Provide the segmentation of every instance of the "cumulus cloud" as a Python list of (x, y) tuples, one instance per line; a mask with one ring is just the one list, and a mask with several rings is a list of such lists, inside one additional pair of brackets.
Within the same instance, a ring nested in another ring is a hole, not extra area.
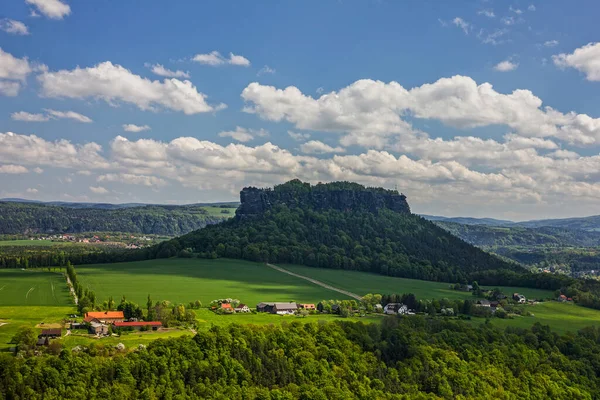
[(189, 72), (185, 72), (180, 70), (173, 71), (166, 68), (160, 64), (145, 64), (146, 67), (150, 68), (152, 72), (156, 75), (164, 77), (175, 78), (190, 78)]
[(239, 126), (238, 125), (234, 131), (223, 131), (218, 134), (221, 137), (230, 137), (238, 141), (243, 142), (247, 142), (252, 140), (256, 137), (264, 137), (268, 136), (269, 132), (263, 129), (258, 130), (248, 129)]
[(452, 23), (463, 30), (465, 34), (468, 34), (470, 29), (471, 29), (471, 25), (461, 18), (459, 17), (457, 17), (452, 20)]
[(575, 49), (573, 53), (569, 54), (563, 53), (552, 56), (553, 61), (555, 65), (561, 68), (574, 68), (585, 74), (588, 81), (600, 81), (600, 42), (597, 43), (590, 43), (580, 48)]
[(20, 90), (21, 84), (33, 70), (27, 58), (18, 58), (9, 53), (4, 51), (0, 47), (0, 92), (8, 96), (16, 96)]
[(29, 31), (27, 26), (22, 22), (6, 18), (1, 20), (0, 21), (0, 30), (10, 34), (19, 35), (29, 35)]
[(6, 164), (8, 165), (0, 165), (0, 173), (3, 174), (20, 174), (27, 173), (28, 169), (22, 166), (18, 165)]
[(257, 76), (260, 76), (266, 74), (275, 74), (276, 70), (272, 68), (267, 65), (265, 65), (258, 71)]
[(301, 133), (290, 131), (288, 131), (288, 135), (293, 139), (296, 141), (303, 141), (308, 139), (312, 136), (308, 133)]
[(117, 182), (126, 184), (139, 185), (150, 187), (159, 187), (164, 186), (168, 183), (165, 180), (154, 176), (139, 175), (124, 173), (119, 174), (108, 174), (100, 175), (97, 179), (98, 182)]
[(40, 13), (51, 19), (55, 19), (60, 20), (71, 13), (70, 5), (66, 4), (59, 0), (25, 0), (27, 4), (34, 6)]
[(498, 93), (490, 83), (477, 84), (472, 78), (464, 76), (454, 76), (407, 90), (396, 82), (387, 83), (370, 80), (359, 80), (338, 91), (325, 94), (316, 99), (302, 93), (298, 88), (292, 86), (282, 89), (251, 82), (240, 95), (246, 101), (245, 112), (256, 114), (266, 120), (291, 122), (297, 129), (340, 133), (350, 135), (344, 145), (356, 144), (368, 147), (385, 146), (385, 138), (396, 135), (411, 137), (422, 134), (401, 118), (408, 113), (417, 118), (438, 120), (447, 125), (463, 129), (495, 125), (506, 125), (523, 137), (555, 137), (568, 143), (585, 146), (600, 144), (600, 119), (573, 112), (565, 114), (546, 106), (542, 107), (542, 100), (528, 90), (518, 89), (508, 94)]
[(145, 125), (126, 124), (122, 125), (124, 131), (129, 132), (133, 132), (135, 133), (150, 130), (150, 126), (146, 125)]
[(505, 60), (501, 62), (494, 66), (494, 70), (498, 71), (499, 72), (507, 72), (512, 71), (517, 69), (519, 64), (513, 62), (509, 60)]
[(44, 122), (49, 121), (52, 119), (71, 119), (80, 122), (85, 123), (89, 123), (93, 122), (90, 118), (84, 115), (77, 113), (73, 111), (60, 111), (49, 109), (44, 109), (46, 112), (46, 114), (37, 113), (37, 114), (21, 111), (12, 113), (11, 116), (12, 120), (27, 122)]
[(109, 193), (109, 190), (101, 186), (93, 187), (95, 186), (90, 186), (89, 189), (95, 194), (105, 194)]
[(206, 65), (214, 66), (218, 66), (227, 64), (247, 67), (251, 65), (250, 61), (246, 58), (240, 55), (236, 55), (231, 52), (228, 59), (222, 55), (217, 51), (213, 51), (205, 54), (197, 54), (191, 59), (194, 61)]
[(32, 194), (36, 194), (38, 193), (38, 189), (34, 188), (28, 188), (27, 190), (26, 188), (26, 193)]
[(72, 70), (62, 70), (54, 72), (45, 72), (37, 77), (42, 87), (42, 94), (47, 97), (86, 98), (96, 98), (112, 104), (119, 102), (131, 103), (143, 110), (155, 110), (164, 108), (189, 114), (218, 111), (226, 106), (223, 104), (216, 106), (209, 105), (206, 101), (206, 95), (198, 92), (195, 86), (188, 80), (182, 81), (172, 78), (161, 81), (152, 81), (135, 74), (120, 65), (115, 65), (108, 61), (92, 67), (84, 68), (77, 67)]
[(304, 143), (300, 146), (300, 150), (304, 153), (309, 154), (317, 154), (338, 153), (342, 153), (346, 151), (343, 147), (333, 147), (326, 144), (320, 141), (312, 140)]
[(17, 96), (20, 90), (21, 86), (19, 82), (5, 81), (0, 80), (0, 94), (6, 96), (12, 97)]

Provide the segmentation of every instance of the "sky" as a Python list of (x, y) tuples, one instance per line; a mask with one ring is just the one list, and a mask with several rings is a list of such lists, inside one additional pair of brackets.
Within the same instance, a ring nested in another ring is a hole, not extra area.
[(4, 0), (0, 5), (0, 198), (15, 197), (47, 201), (182, 204), (237, 200), (244, 186), (268, 187), (296, 178), (313, 183), (345, 180), (404, 192), (414, 212), (450, 216), (492, 217), (519, 220), (600, 215), (600, 31), (597, 24), (600, 6), (597, 1), (516, 0), (434, 1), (374, 0), (166, 2), (160, 1)]

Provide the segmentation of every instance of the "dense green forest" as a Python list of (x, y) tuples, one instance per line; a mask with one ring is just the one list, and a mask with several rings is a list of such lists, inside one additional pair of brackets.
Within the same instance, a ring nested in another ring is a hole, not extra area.
[(51, 233), (110, 232), (125, 232), (174, 236), (184, 234), (222, 220), (231, 214), (211, 215), (201, 206), (192, 205), (182, 206), (163, 206), (156, 205), (114, 209), (92, 208), (75, 208), (32, 203), (0, 202), (0, 234)]
[(318, 211), (280, 204), (260, 215), (250, 218), (239, 218), (205, 228), (161, 244), (154, 249), (156, 258), (173, 256), (186, 249), (210, 257), (242, 258), (253, 261), (300, 264), (317, 267), (365, 271), (400, 277), (452, 282), (467, 281), (472, 272), (490, 270), (522, 271), (522, 267), (501, 260), (459, 239), (433, 224), (416, 215), (395, 212), (384, 208), (375, 213), (364, 211), (343, 211), (332, 209)]
[(397, 399), (477, 398), (482, 399), (591, 399), (600, 397), (600, 329), (589, 328), (572, 335), (560, 336), (539, 325), (527, 330), (515, 328), (501, 330), (490, 325), (472, 326), (462, 322), (413, 316), (409, 317), (385, 318), (383, 325), (345, 322), (305, 324), (294, 322), (280, 326), (242, 326), (214, 327), (193, 337), (154, 341), (146, 347), (130, 351), (95, 345), (75, 351), (54, 345), (48, 350), (50, 354), (34, 357), (13, 357), (7, 354), (0, 355), (0, 393), (7, 399), (93, 399), (100, 398), (123, 399)]

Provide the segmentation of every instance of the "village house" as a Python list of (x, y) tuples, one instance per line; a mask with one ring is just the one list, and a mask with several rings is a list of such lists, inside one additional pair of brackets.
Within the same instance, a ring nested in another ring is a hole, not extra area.
[(109, 324), (115, 322), (122, 322), (126, 320), (122, 311), (102, 311), (100, 312), (89, 312), (85, 314), (84, 321), (88, 323), (92, 322), (95, 318), (99, 323)]
[(221, 303), (220, 307), (223, 311), (228, 312), (234, 312), (234, 310), (231, 304), (229, 303)]
[(398, 303), (387, 303), (383, 309), (384, 314), (408, 314), (408, 308), (404, 304)]
[(53, 328), (49, 329), (43, 329), (40, 335), (38, 335), (38, 338), (46, 337), (49, 338), (54, 338), (61, 337), (62, 333), (61, 329), (59, 328)]
[(94, 319), (89, 323), (89, 327), (88, 330), (90, 334), (101, 335), (107, 335), (108, 333), (108, 325), (101, 323), (96, 319)]
[(567, 301), (567, 297), (563, 294), (561, 294), (558, 298), (557, 300), (560, 302), (564, 302)]
[(266, 312), (281, 315), (294, 314), (298, 308), (298, 304), (289, 302), (287, 303), (282, 302), (266, 303), (262, 302), (257, 305), (257, 312)]
[(162, 323), (159, 321), (133, 321), (131, 322), (114, 322), (113, 325), (116, 328), (131, 328), (134, 330), (141, 330), (144, 326), (155, 331), (162, 327)]
[(513, 296), (513, 300), (517, 302), (522, 304), (527, 302), (525, 301), (527, 301), (525, 296), (521, 294), (517, 293), (514, 293)]
[(237, 313), (242, 312), (246, 313), (251, 311), (250, 310), (248, 306), (244, 304), (239, 304), (238, 306), (234, 308), (234, 311)]
[(299, 308), (302, 309), (309, 310), (307, 311), (316, 310), (316, 308), (315, 304), (299, 304)]
[(491, 302), (485, 299), (480, 299), (482, 300), (478, 300), (476, 305), (478, 306), (485, 307), (491, 307)]

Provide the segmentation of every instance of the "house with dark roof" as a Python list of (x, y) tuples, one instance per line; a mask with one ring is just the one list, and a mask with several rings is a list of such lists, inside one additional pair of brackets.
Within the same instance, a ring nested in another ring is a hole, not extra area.
[(478, 300), (476, 305), (478, 306), (485, 307), (491, 307), (491, 305), (490, 301), (485, 299), (480, 299), (482, 300)]
[(244, 304), (239, 304), (238, 306), (234, 308), (234, 310), (237, 314), (239, 312), (243, 312), (245, 313), (250, 312), (250, 310), (248, 306)]
[(89, 324), (89, 326), (88, 330), (90, 334), (101, 335), (107, 335), (108, 333), (108, 325), (98, 322), (98, 320), (97, 319), (93, 319)]
[(59, 328), (52, 328), (50, 329), (43, 329), (39, 335), (38, 334), (38, 338), (44, 338), (42, 337), (49, 338), (54, 338), (61, 337), (62, 333), (61, 329)]
[(266, 303), (262, 302), (257, 305), (257, 312), (266, 312), (279, 315), (294, 314), (298, 308), (297, 303), (291, 302), (280, 302)]

